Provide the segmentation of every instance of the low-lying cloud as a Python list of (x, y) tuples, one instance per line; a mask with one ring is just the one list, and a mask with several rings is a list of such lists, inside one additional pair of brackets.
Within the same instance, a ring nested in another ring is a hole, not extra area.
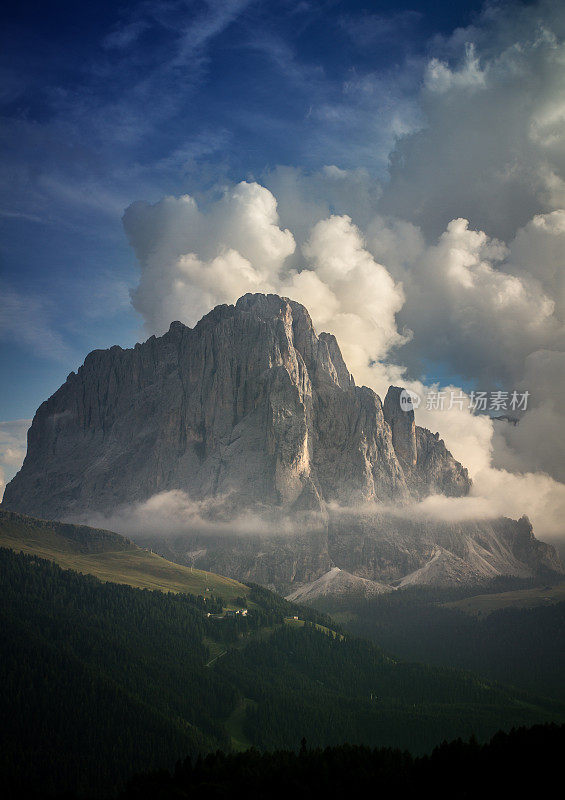
[(94, 527), (112, 530), (139, 540), (146, 538), (171, 537), (180, 535), (213, 536), (243, 536), (294, 535), (319, 526), (323, 517), (317, 514), (304, 514), (293, 518), (272, 509), (250, 511), (246, 510), (234, 511), (229, 496), (194, 500), (186, 492), (179, 490), (170, 490), (158, 493), (140, 503), (121, 506), (109, 514), (95, 513), (82, 521)]

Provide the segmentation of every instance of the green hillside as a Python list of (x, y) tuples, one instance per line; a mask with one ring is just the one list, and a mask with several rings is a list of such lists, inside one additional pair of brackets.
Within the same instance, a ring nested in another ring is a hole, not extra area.
[(136, 588), (157, 589), (162, 591), (181, 592), (205, 596), (209, 594), (220, 596), (228, 603), (236, 598), (247, 596), (249, 592), (248, 587), (232, 579), (170, 562), (154, 553), (136, 546), (132, 541), (109, 531), (65, 523), (45, 521), (12, 512), (0, 510), (0, 546), (20, 552), (36, 555), (55, 562), (62, 567), (95, 576), (101, 580), (125, 584)]
[(531, 587), (454, 599), (452, 591), (412, 589), (368, 599), (336, 599), (317, 604), (318, 609), (329, 614), (352, 634), (370, 639), (386, 650), (404, 659), (470, 670), (490, 680), (502, 681), (561, 702), (565, 701), (565, 601), (559, 602), (564, 588), (562, 583), (552, 587)]
[[(564, 719), (563, 709), (533, 696), (495, 684), (462, 671), (401, 662), (386, 656), (371, 642), (332, 633), (326, 618), (311, 610), (301, 609), (260, 587), (249, 586), (250, 614), (219, 618), (206, 616), (206, 610), (216, 611), (214, 601), (187, 594), (142, 590), (62, 569), (53, 562), (0, 547), (0, 777), (6, 796), (21, 797), (36, 789), (44, 795), (65, 791), (108, 796), (134, 772), (173, 767), (178, 758), (221, 749), (296, 747), (304, 735), (312, 746), (327, 746), (347, 741), (374, 746), (395, 746), (421, 753), (444, 739), (473, 734), (484, 740), (500, 728)], [(297, 616), (312, 623), (307, 625), (285, 624), (285, 618)]]
[(565, 601), (565, 579), (555, 584), (503, 592), (481, 594), (446, 603), (445, 607), (458, 609), (472, 615), (488, 614), (503, 609), (525, 609), (549, 605)]

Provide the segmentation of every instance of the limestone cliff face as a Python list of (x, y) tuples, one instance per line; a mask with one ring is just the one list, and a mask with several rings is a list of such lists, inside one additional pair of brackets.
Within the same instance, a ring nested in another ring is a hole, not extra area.
[(7, 487), (3, 504), (6, 508), (57, 518), (80, 515), (96, 510), (106, 512), (122, 504), (140, 501), (166, 489), (183, 489), (195, 500), (220, 496), (239, 508), (258, 504), (282, 506), (291, 509), (318, 509), (331, 500), (341, 503), (408, 498), (411, 492), (410, 483), (393, 445), (390, 426), (385, 419), (379, 397), (371, 389), (355, 387), (333, 335), (315, 333), (308, 313), (302, 305), (273, 295), (245, 295), (233, 306), (218, 306), (191, 329), (175, 321), (166, 334), (125, 351), (118, 347), (91, 353), (83, 365), (37, 412), (28, 436), (28, 453), (21, 471)]
[(422, 497), (432, 494), (444, 494), (448, 496), (463, 496), (468, 494), (471, 484), (467, 469), (454, 459), (437, 433), (433, 434), (427, 429), (415, 425), (414, 412), (409, 397), (401, 387), (390, 386), (383, 405), (384, 416), (391, 429), (393, 445), (397, 456), (403, 468), (406, 480), (413, 494)]
[(401, 402), (404, 390), (400, 387), (390, 386), (386, 396), (383, 407), (384, 416), (391, 429), (392, 439), (396, 454), (403, 464), (410, 469), (417, 465), (416, 430), (414, 412), (408, 395), (407, 407), (403, 407)]

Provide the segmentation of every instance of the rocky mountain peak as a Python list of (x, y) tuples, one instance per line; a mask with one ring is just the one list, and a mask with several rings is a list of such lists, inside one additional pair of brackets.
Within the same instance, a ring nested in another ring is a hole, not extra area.
[(383, 405), (383, 411), (385, 419), (391, 428), (393, 444), (397, 455), (406, 466), (415, 467), (417, 462), (416, 428), (413, 408), (408, 395), (402, 387), (390, 386)]
[(28, 454), (21, 471), (6, 489), (4, 507), (41, 515), (60, 516), (110, 508), (147, 498), (160, 491), (179, 488), (197, 500), (227, 496), (236, 507), (268, 506), (319, 509), (329, 502), (401, 501), (439, 489), (450, 494), (464, 494), (470, 485), (462, 467), (424, 431), (416, 427), (413, 412), (403, 412), (398, 405), (399, 387), (390, 388), (383, 408), (379, 397), (367, 387), (356, 387), (333, 335), (315, 331), (308, 311), (301, 304), (276, 295), (246, 294), (233, 305), (217, 306), (191, 329), (176, 320), (164, 336), (152, 338), (128, 351), (118, 347), (91, 353), (81, 368), (38, 410), (30, 430)]

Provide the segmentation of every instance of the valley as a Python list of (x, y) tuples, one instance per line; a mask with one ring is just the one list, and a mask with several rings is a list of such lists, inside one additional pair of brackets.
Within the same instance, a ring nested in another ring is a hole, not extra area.
[[(291, 603), (255, 584), (246, 585), (247, 615), (223, 615), (217, 598), (187, 593), (190, 583), (171, 592), (171, 574), (163, 567), (164, 583), (158, 586), (158, 573), (151, 572), (151, 590), (124, 585), (120, 570), (111, 581), (58, 566), (79, 550), (131, 551), (132, 543), (113, 534), (81, 528), (70, 531), (28, 518), (8, 521), (1, 517), (0, 586), (4, 658), (0, 668), (0, 710), (8, 721), (0, 763), (10, 785), (55, 792), (63, 787), (82, 796), (87, 791), (101, 797), (118, 789), (135, 770), (174, 766), (176, 759), (220, 749), (240, 751), (251, 745), (262, 750), (296, 747), (304, 736), (316, 748), (344, 742), (404, 748), (422, 754), (443, 739), (472, 734), (484, 741), (498, 729), (565, 719), (565, 706), (526, 691), (507, 687), (458, 669), (412, 663), (384, 653), (380, 647), (347, 632), (321, 612)], [(210, 608), (222, 618), (207, 617)], [(40, 556), (47, 548), (50, 561)]]

